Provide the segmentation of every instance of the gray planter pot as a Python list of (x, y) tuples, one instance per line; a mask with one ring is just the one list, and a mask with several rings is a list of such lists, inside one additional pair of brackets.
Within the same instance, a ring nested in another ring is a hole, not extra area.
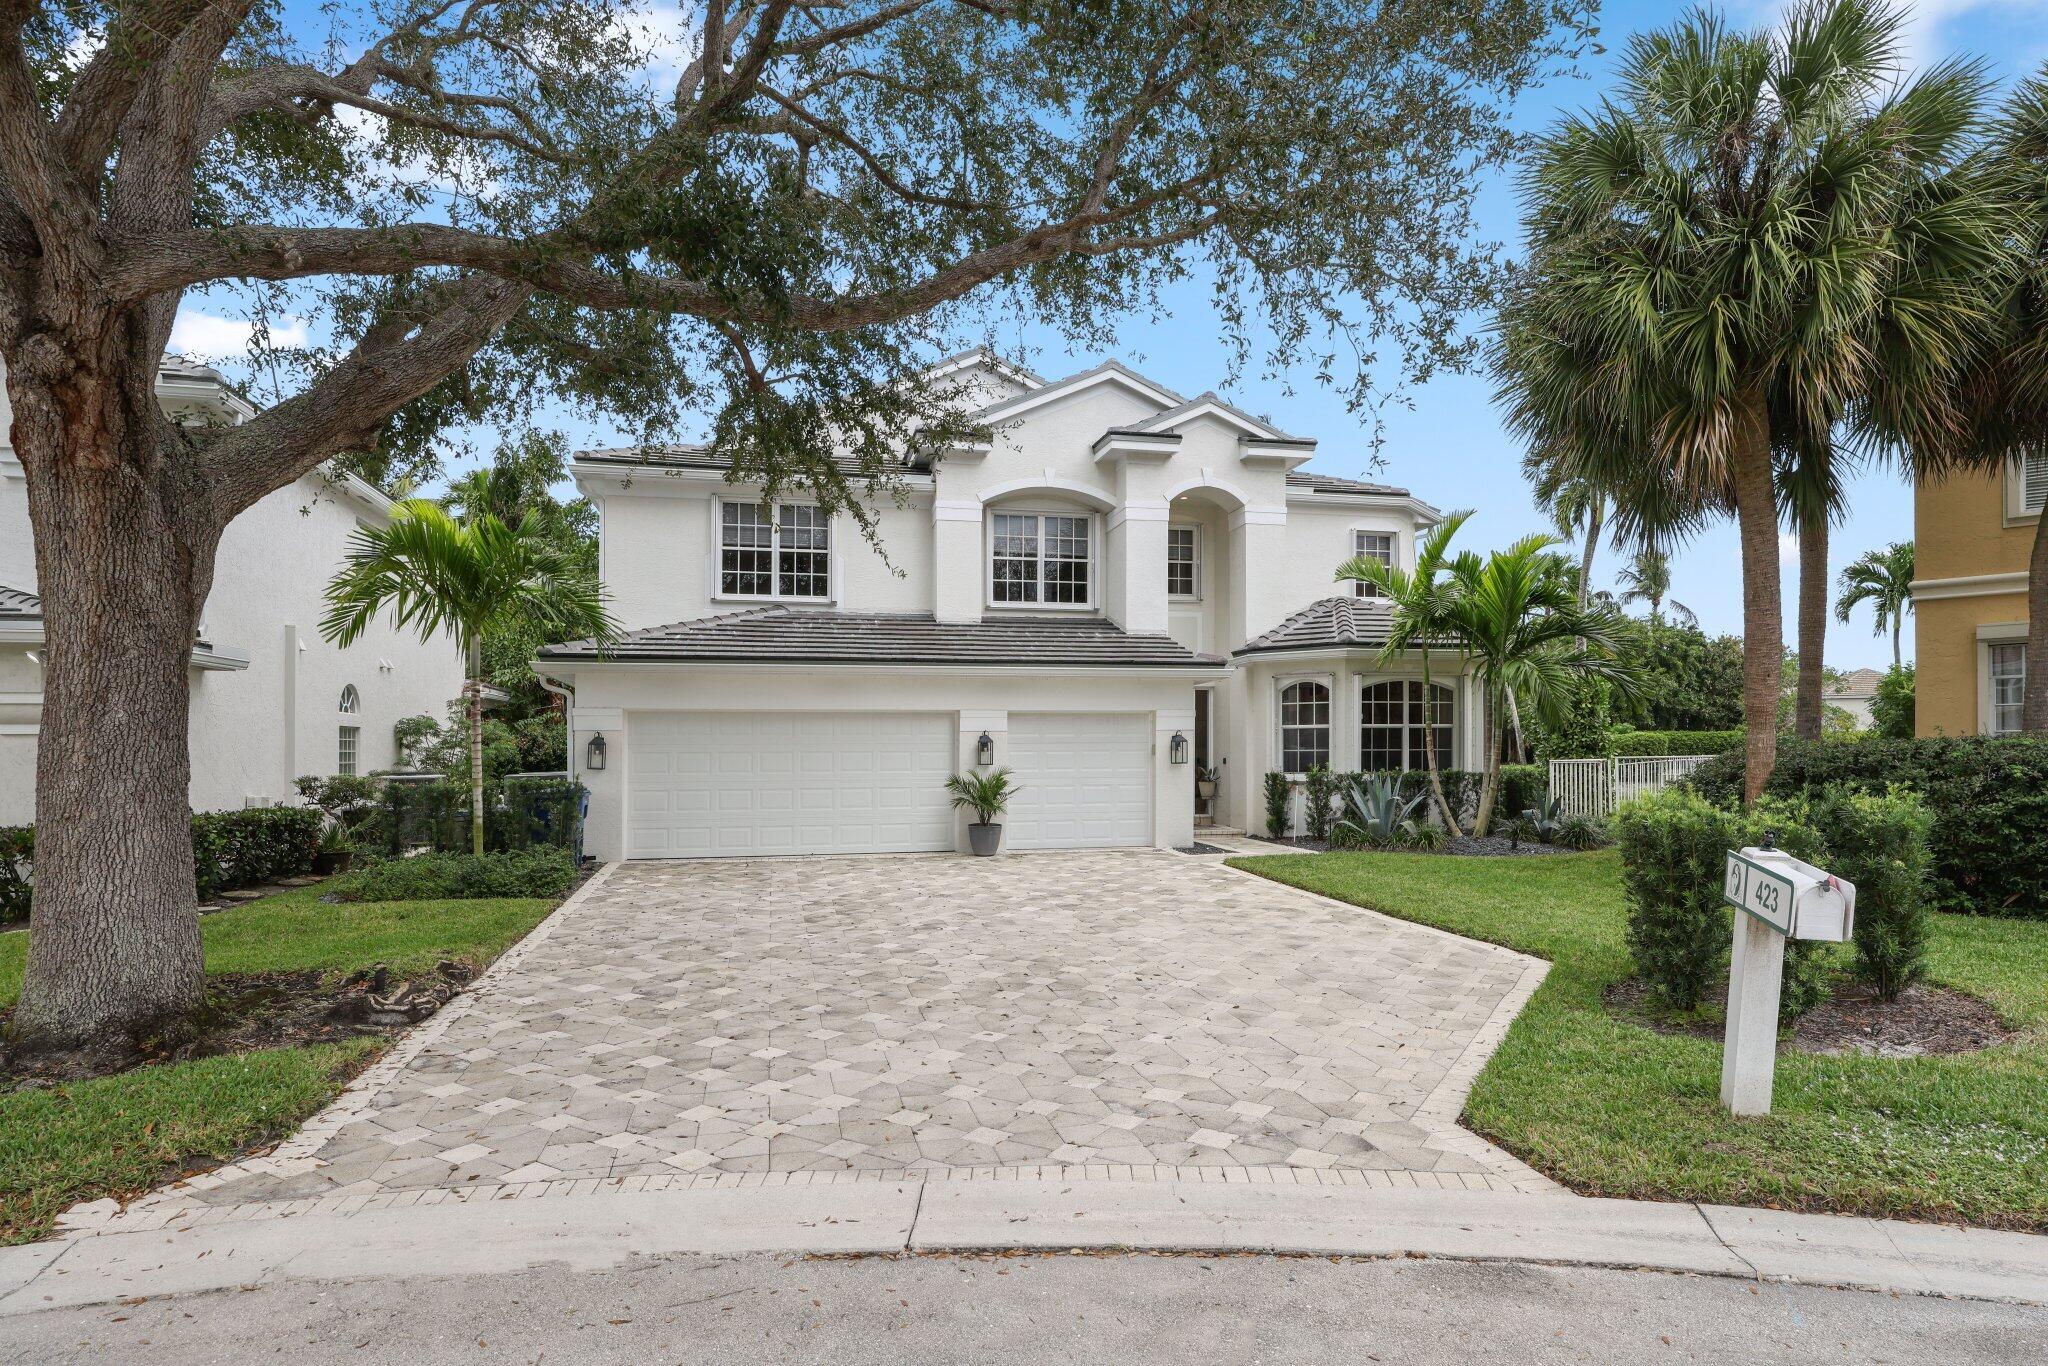
[(968, 829), (971, 850), (974, 855), (986, 857), (996, 855), (1000, 842), (1002, 825), (998, 823), (969, 823)]
[(1213, 781), (1198, 780), (1196, 784), (1197, 795), (1204, 801), (1213, 800), (1217, 792), (1218, 784)]

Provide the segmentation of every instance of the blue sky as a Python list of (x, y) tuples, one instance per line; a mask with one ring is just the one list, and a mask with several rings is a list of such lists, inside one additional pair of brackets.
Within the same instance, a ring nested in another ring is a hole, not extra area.
[[(1319, 385), (1310, 368), (1262, 379), (1256, 364), (1225, 396), (1295, 432), (1320, 438), (1314, 468), (1340, 475), (1372, 474), (1401, 483), (1443, 508), (1470, 507), (1477, 512), (1463, 539), (1476, 548), (1501, 545), (1526, 532), (1548, 529), (1519, 474), (1520, 445), (1502, 430), (1483, 374), (1441, 376), (1383, 412), (1382, 465), (1370, 471), (1369, 428), (1335, 393)], [(2048, 0), (1938, 0), (1917, 5), (1907, 39), (1910, 58), (1922, 64), (1960, 52), (1985, 57), (2000, 82), (2036, 69), (2048, 58)], [(1118, 355), (1163, 383), (1187, 393), (1222, 386), (1228, 358), (1206, 284), (1196, 280), (1168, 295), (1160, 315), (1118, 320)], [(1562, 112), (1594, 101), (1628, 34), (1668, 24), (1682, 11), (1680, 5), (1609, 1), (1600, 20), (1605, 55), (1588, 55), (1576, 77), (1553, 81), (1526, 95), (1514, 111), (1519, 127), (1539, 130)], [(1720, 524), (1675, 553), (1672, 597), (1693, 609), (1709, 632), (1740, 632), (1740, 576), (1734, 529)], [(1834, 572), (1863, 551), (1912, 536), (1912, 493), (1894, 472), (1865, 473), (1851, 488), (1849, 517), (1833, 537)], [(172, 345), (230, 363), (246, 342), (249, 328), (209, 299), (190, 298)], [(1873, 634), (1867, 609), (1846, 626), (1831, 623), (1827, 659), (1840, 669), (1889, 666), (1889, 640)], [(1516, 208), (1510, 173), (1502, 172), (1478, 185), (1479, 237), (1517, 251)], [(1002, 336), (1048, 376), (1085, 368), (1101, 357), (1069, 353), (1051, 330), (1026, 325)], [(566, 418), (559, 424), (577, 445), (617, 445), (625, 434)], [(1766, 0), (1740, 0), (1729, 8), (1738, 23), (1768, 22), (1780, 9)], [(1621, 558), (1603, 546), (1595, 578), (1610, 587)], [(677, 11), (656, 3), (655, 22), (672, 21)], [(1786, 576), (1788, 622), (1795, 582)]]

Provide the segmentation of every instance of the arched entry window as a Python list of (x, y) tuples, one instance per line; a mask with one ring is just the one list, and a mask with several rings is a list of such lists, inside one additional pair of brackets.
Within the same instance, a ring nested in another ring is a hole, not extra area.
[(1454, 692), (1448, 685), (1429, 684), (1430, 703), (1425, 709), (1424, 686), (1420, 680), (1392, 680), (1364, 685), (1361, 691), (1360, 767), (1367, 771), (1418, 769), (1426, 767), (1425, 741), (1434, 742), (1438, 769), (1450, 768), (1454, 727)]
[(1280, 692), (1280, 743), (1281, 767), (1286, 773), (1302, 774), (1315, 767), (1328, 765), (1330, 754), (1330, 693), (1325, 684), (1310, 679), (1287, 684)]
[(360, 710), (360, 700), (357, 688), (352, 683), (344, 686), (340, 696), (338, 711), (344, 714), (357, 714)]

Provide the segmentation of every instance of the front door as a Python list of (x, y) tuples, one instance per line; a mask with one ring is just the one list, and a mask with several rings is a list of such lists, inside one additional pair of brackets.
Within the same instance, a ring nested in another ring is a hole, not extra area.
[[(1211, 740), (1212, 717), (1211, 704), (1213, 689), (1198, 687), (1195, 691), (1194, 759), (1198, 784), (1202, 773), (1213, 764)], [(1213, 816), (1212, 802), (1202, 799), (1198, 785), (1195, 803), (1196, 814)]]

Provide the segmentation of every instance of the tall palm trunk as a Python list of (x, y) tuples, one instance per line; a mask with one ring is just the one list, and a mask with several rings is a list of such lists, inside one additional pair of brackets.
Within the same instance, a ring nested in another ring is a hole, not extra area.
[(466, 649), (469, 677), (465, 685), (468, 701), (471, 803), (471, 832), (472, 852), (478, 856), (484, 853), (483, 743), (481, 681), (482, 660), (480, 636), (473, 633)]
[(1429, 785), (1447, 833), (1454, 836), (1460, 832), (1461, 826), (1448, 804), (1442, 785), (1434, 745), (1433, 697), (1428, 647), (1426, 643), (1421, 652), (1421, 674), (1424, 717), (1425, 759)]
[(1794, 731), (1801, 740), (1820, 740), (1823, 731), (1825, 638), (1828, 612), (1828, 553), (1829, 531), (1825, 513), (1802, 521), (1798, 531), (1799, 571), (1800, 578), (1797, 611), (1798, 663)]
[(2028, 589), (2029, 622), (2022, 718), (2022, 728), (2029, 733), (2048, 733), (2048, 514), (2044, 514), (2037, 526), (2030, 558)]
[(1473, 832), (1475, 837), (1484, 838), (1489, 830), (1496, 801), (1499, 777), (1499, 750), (1501, 737), (1498, 731), (1497, 708), (1491, 689), (1483, 689), (1483, 728), (1486, 740), (1482, 769), (1481, 795), (1475, 817)]
[(1511, 726), (1516, 752), (1515, 758), (1517, 763), (1523, 762), (1528, 754), (1528, 747), (1520, 714), (1518, 700), (1512, 689), (1506, 689), (1506, 695)]
[(1595, 496), (1588, 512), (1588, 520), (1578, 572), (1577, 595), (1579, 605), (1583, 608), (1588, 603), (1590, 588), (1590, 575), (1598, 540), (1604, 520), (1605, 505), (1603, 496)]
[(1783, 631), (1777, 519), (1767, 415), (1761, 390), (1752, 390), (1736, 412), (1731, 473), (1738, 521), (1744, 604), (1743, 683), (1746, 742), (1745, 801), (1760, 797), (1776, 763), (1777, 725), (1783, 656)]
[(1894, 648), (1894, 672), (1902, 668), (1901, 640), (1903, 611), (1903, 603), (1900, 607), (1893, 615), (1892, 628), (1892, 641)]

